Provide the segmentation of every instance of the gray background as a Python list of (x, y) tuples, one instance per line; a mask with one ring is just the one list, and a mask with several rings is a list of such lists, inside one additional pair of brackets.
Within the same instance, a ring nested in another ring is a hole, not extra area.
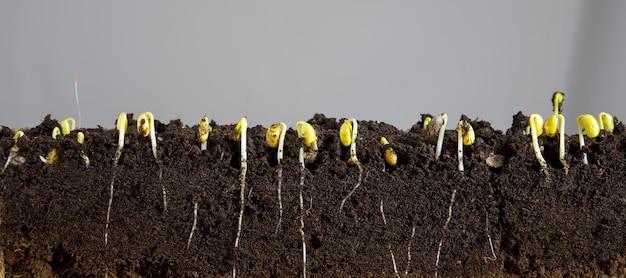
[(35, 126), (49, 113), (59, 120), (70, 116), (78, 119), (74, 93), (73, 77), (78, 75), (83, 127), (111, 127), (121, 111), (138, 113), (150, 110), (158, 120), (180, 119), (193, 126), (205, 113), (220, 124), (236, 123), (243, 115), (248, 115), (250, 124), (267, 126), (280, 120), (292, 126), (299, 120), (307, 120), (318, 112), (330, 117), (354, 117), (360, 120), (380, 120), (406, 130), (419, 119), (420, 113), (446, 113), (456, 121), (462, 112), (470, 117), (488, 120), (498, 129), (507, 129), (516, 111), (548, 115), (551, 111), (550, 97), (556, 89), (566, 92), (565, 113), (568, 134), (576, 131), (575, 116), (582, 113), (596, 114), (603, 109), (621, 118), (626, 67), (626, 1), (471, 1), (193, 1), (1, 1), (0, 9), (0, 124), (12, 127)]

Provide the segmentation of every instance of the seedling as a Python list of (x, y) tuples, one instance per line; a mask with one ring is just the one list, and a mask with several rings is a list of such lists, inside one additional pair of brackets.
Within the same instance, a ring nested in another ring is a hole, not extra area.
[(445, 129), (447, 122), (447, 116), (444, 112), (441, 115), (437, 116), (429, 122), (426, 128), (427, 135), (432, 136), (438, 133), (438, 138), (437, 142), (435, 155), (435, 159), (438, 160), (441, 154), (443, 143), (445, 133)]
[(614, 125), (615, 125), (613, 117), (609, 114), (605, 112), (600, 112), (598, 115), (598, 120), (600, 127), (600, 129), (606, 130), (607, 132), (612, 133), (614, 129)]
[(548, 177), (548, 173), (547, 164), (543, 156), (542, 156), (540, 147), (538, 142), (538, 138), (543, 132), (543, 118), (538, 114), (531, 114), (529, 118), (530, 131), (532, 139), (532, 144), (535, 155), (546, 177)]
[(282, 183), (282, 174), (283, 168), (281, 162), (283, 158), (283, 154), (284, 140), (287, 128), (285, 122), (281, 122), (272, 125), (267, 131), (266, 136), (266, 142), (269, 147), (273, 148), (277, 148), (277, 160), (278, 164), (277, 177), (277, 191), (279, 210), (279, 219), (276, 228), (275, 233), (278, 233), (282, 222), (282, 216), (283, 212), (282, 203), (281, 191)]
[(303, 190), (305, 178), (305, 164), (306, 156), (305, 148), (312, 152), (314, 146), (314, 151), (313, 155), (316, 155), (317, 151), (317, 136), (314, 128), (308, 123), (299, 120), (296, 125), (297, 136), (302, 139), (302, 145), (299, 151), (299, 162), (301, 166), (300, 173), (299, 203), (300, 213), (300, 224), (299, 231), (301, 236), (303, 267), (303, 277), (306, 277), (307, 256), (305, 235), (304, 230), (304, 216), (307, 214), (304, 209), (303, 200)]
[[(90, 164), (90, 162), (89, 158), (86, 153), (84, 148), (81, 148), (81, 157), (83, 160), (86, 168), (88, 168)], [(82, 132), (78, 132), (77, 135), (77, 142), (82, 145), (84, 145), (84, 133)]]
[(118, 163), (118, 161), (121, 156), (125, 140), (125, 134), (127, 130), (128, 124), (127, 115), (125, 112), (121, 112), (116, 123), (116, 128), (119, 134), (118, 137), (118, 145), (113, 161), (113, 165), (112, 176), (110, 185), (108, 205), (105, 226), (105, 237), (104, 241), (106, 246), (108, 242), (108, 227), (110, 223), (110, 213), (112, 205), (112, 201), (114, 189), (114, 183), (116, 175), (116, 170)]
[[(238, 228), (237, 232), (234, 246), (236, 251), (239, 246), (239, 242), (242, 228), (242, 221), (245, 205), (245, 177), (247, 169), (247, 155), (246, 142), (247, 134), (246, 136), (247, 126), (247, 117), (244, 116), (238, 123), (235, 128), (235, 133), (234, 140), (240, 142), (241, 163), (240, 184), (240, 209), (238, 221)], [(236, 262), (233, 271), (233, 278), (236, 277)]]
[(561, 113), (563, 109), (562, 104), (564, 100), (564, 93), (559, 91), (555, 91), (552, 97), (553, 109), (554, 114), (561, 114)]
[[(585, 145), (583, 131), (586, 133), (589, 138), (594, 138), (598, 136), (600, 132), (600, 127), (598, 122), (592, 115), (588, 114), (578, 116), (576, 121), (578, 129), (579, 137), (580, 148), (582, 149)], [(587, 166), (588, 162), (587, 154), (583, 152), (583, 161)]]
[(314, 161), (318, 151), (317, 141), (317, 137), (316, 132), (312, 125), (306, 122), (302, 121), (298, 121), (295, 126), (298, 134), (298, 137), (302, 139), (303, 145), (303, 156), (306, 161)]
[(423, 129), (426, 130), (427, 130), (429, 124), (432, 120), (432, 117), (428, 116), (426, 116), (425, 118), (424, 116), (423, 123)]
[(155, 160), (159, 167), (159, 172), (158, 174), (159, 182), (162, 186), (163, 202), (163, 212), (165, 213), (167, 210), (167, 192), (164, 184), (162, 184), (162, 178), (163, 168), (161, 162), (158, 158), (157, 152), (156, 129), (154, 122), (154, 115), (150, 112), (145, 112), (138, 116), (137, 125), (137, 130), (140, 136), (146, 137), (150, 135), (153, 157), (154, 155)]
[(17, 145), (18, 139), (25, 135), (23, 131), (18, 131), (13, 137), (14, 144), (13, 145), (10, 149), (10, 152), (6, 162), (2, 171), (3, 172), (4, 172), (13, 159), (17, 157), (17, 152), (19, 151), (19, 147)]
[(360, 162), (357, 157), (356, 152), (356, 142), (358, 127), (357, 121), (353, 118), (345, 120), (340, 129), (339, 134), (341, 143), (346, 147), (350, 146), (349, 153), (348, 164), (356, 165), (359, 170), (359, 174), (357, 182), (351, 191), (342, 199), (339, 210), (340, 212), (343, 208), (345, 203), (357, 189), (360, 185), (362, 181), (363, 168)]
[(198, 125), (198, 127), (197, 138), (201, 145), (201, 150), (204, 151), (207, 149), (208, 138), (209, 134), (212, 130), (211, 126), (209, 125), (209, 121), (208, 116), (204, 115)]
[(74, 76), (74, 85), (75, 97), (77, 106), (78, 114), (78, 125), (80, 129), (81, 123), (81, 113), (79, 101), (78, 92), (78, 77), (76, 76)]
[(397, 164), (397, 155), (395, 151), (391, 147), (388, 141), (385, 137), (381, 137), (380, 141), (384, 148), (384, 156), (386, 164), (391, 167), (395, 167)]
[(457, 125), (458, 143), (458, 168), (460, 172), (464, 172), (463, 153), (463, 146), (469, 146), (473, 144), (475, 140), (475, 134), (473, 128), (470, 123), (465, 120), (461, 120)]
[[(72, 118), (67, 118), (59, 123), (60, 127), (54, 127), (51, 136), (56, 140), (60, 132), (63, 135), (68, 135), (71, 131), (75, 129), (75, 120)], [(42, 162), (50, 165), (57, 161), (58, 159), (57, 149), (53, 148), (47, 155), (45, 158), (40, 155), (39, 157)]]
[(547, 118), (544, 124), (544, 131), (547, 137), (554, 137), (559, 131), (559, 158), (564, 168), (566, 174), (568, 173), (569, 167), (565, 158), (565, 136), (564, 132), (565, 126), (565, 121), (563, 115), (559, 114), (554, 114)]
[[(61, 130), (61, 134), (65, 136), (66, 135), (68, 135), (71, 131), (75, 129), (76, 123), (74, 119), (72, 118), (67, 118), (65, 119), (59, 123)], [(55, 139), (57, 138), (53, 136)]]

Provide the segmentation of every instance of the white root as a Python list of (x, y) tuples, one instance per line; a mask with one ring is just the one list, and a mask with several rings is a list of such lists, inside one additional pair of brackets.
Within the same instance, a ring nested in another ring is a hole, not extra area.
[[(239, 246), (239, 245), (242, 228), (242, 223), (245, 206), (245, 177), (247, 170), (247, 142), (246, 138), (247, 124), (247, 118), (245, 117), (240, 121), (241, 125), (241, 129), (239, 137), (240, 141), (240, 148), (241, 152), (240, 157), (241, 168), (240, 177), (240, 210), (238, 220), (238, 227), (234, 247), (236, 252)], [(236, 268), (237, 264), (236, 261), (233, 267), (232, 277), (235, 278), (236, 276)]]
[(187, 245), (187, 249), (189, 249), (192, 238), (195, 230), (197, 226), (197, 217), (198, 205), (198, 201), (194, 202), (194, 207), (193, 216), (194, 218), (192, 227), (188, 240)]
[(346, 201), (351, 197), (361, 184), (362, 182), (363, 169), (361, 164), (359, 160), (354, 161), (359, 171), (359, 174), (357, 182), (351, 191), (342, 199), (339, 210), (340, 211), (342, 210), (344, 206)]
[(277, 194), (279, 209), (279, 218), (275, 231), (276, 235), (279, 231), (282, 223), (283, 210), (281, 193), (282, 181), (282, 176), (283, 168), (281, 163), (279, 161), (277, 177), (278, 181), (277, 190)]
[(405, 276), (409, 277), (408, 276), (409, 271), (411, 262), (411, 247), (415, 234), (415, 230), (416, 228), (414, 224), (412, 228), (411, 238), (408, 245), (407, 252), (407, 266), (405, 272)]
[[(305, 176), (305, 167), (303, 153), (303, 149), (301, 146), (300, 150), (300, 154), (299, 159), (301, 166), (300, 184), (299, 197), (300, 219), (300, 223), (299, 232), (301, 236), (302, 247), (303, 273), (303, 277), (306, 278), (307, 254), (306, 247), (306, 243), (304, 229), (304, 219), (305, 213), (303, 203), (303, 191)], [(310, 202), (311, 206), (312, 206), (312, 201)]]
[[(397, 264), (395, 258), (391, 244), (388, 244), (388, 247), (390, 254), (393, 266), (395, 276), (399, 278), (400, 278), (400, 275), (397, 268)], [(382, 216), (383, 221), (385, 228), (387, 225), (387, 221), (384, 212), (383, 204), (383, 200), (381, 199), (379, 208)]]
[(485, 262), (486, 264), (488, 260), (494, 261), (498, 258), (497, 257), (495, 253), (493, 244), (492, 239), (489, 232), (489, 227), (488, 216), (486, 212), (485, 216), (486, 232), (488, 237), (489, 245), (490, 243), (491, 256), (484, 256), (483, 259)]
[(438, 277), (438, 266), (439, 264), (441, 251), (444, 238), (447, 231), (447, 227), (451, 219), (452, 215), (452, 210), (455, 197), (456, 193), (456, 189), (454, 189), (451, 196), (450, 200), (450, 204), (448, 210), (448, 216), (444, 224), (441, 238), (438, 245), (438, 249), (436, 257), (435, 273), (435, 277)]

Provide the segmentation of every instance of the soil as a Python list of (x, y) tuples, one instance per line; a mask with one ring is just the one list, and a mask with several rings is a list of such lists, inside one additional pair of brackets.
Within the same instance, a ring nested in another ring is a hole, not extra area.
[[(266, 126), (248, 128), (248, 154), (243, 222), (239, 248), (234, 248), (239, 213), (240, 183), (239, 143), (233, 140), (234, 126), (213, 123), (207, 151), (201, 151), (196, 138), (196, 127), (186, 127), (178, 120), (157, 124), (159, 164), (152, 155), (149, 138), (139, 137), (132, 119), (118, 166), (114, 170), (112, 160), (117, 148), (117, 131), (100, 127), (85, 129), (85, 144), (76, 143), (76, 131), (55, 140), (49, 135), (58, 123), (49, 116), (19, 139), (19, 157), (0, 176), (0, 237), (6, 277), (112, 277), (192, 277), (231, 276), (234, 267), (239, 277), (296, 277), (304, 275), (299, 217), (304, 217), (308, 277), (395, 277), (394, 261), (400, 277), (501, 276), (626, 276), (626, 132), (620, 122), (613, 133), (603, 132), (596, 139), (586, 139), (587, 146), (580, 151), (577, 134), (566, 136), (568, 174), (558, 160), (558, 138), (542, 138), (549, 179), (541, 170), (524, 130), (529, 118), (519, 112), (506, 132), (494, 130), (488, 122), (467, 119), (476, 131), (476, 142), (464, 151), (465, 172), (458, 172), (456, 121), (450, 120), (440, 160), (433, 158), (436, 139), (426, 135), (421, 121), (408, 131), (381, 122), (359, 121), (357, 155), (363, 167), (363, 182), (339, 212), (340, 201), (357, 183), (358, 168), (346, 162), (348, 149), (342, 146), (337, 133), (342, 121), (317, 114), (309, 121), (318, 131), (319, 152), (315, 160), (306, 164), (303, 192), (304, 212), (299, 207), (300, 178), (299, 149), (301, 144), (294, 129), (286, 133), (282, 178), (283, 223), (276, 233), (278, 219), (276, 150), (265, 144)], [(3, 126), (0, 139), (0, 166), (4, 165), (13, 144), (13, 131)], [(397, 167), (386, 166), (379, 137), (385, 136), (398, 155)], [(104, 240), (110, 183), (116, 172), (107, 245)], [(492, 169), (484, 162), (492, 153), (504, 156), (504, 166)], [(60, 158), (50, 166), (39, 160), (55, 147)], [(196, 229), (187, 248), (194, 219), (194, 203), (198, 204)], [(80, 152), (87, 153), (91, 165), (86, 169)], [(163, 186), (167, 192), (167, 211), (163, 209)], [(583, 152), (588, 153), (589, 165), (582, 164)], [(490, 250), (492, 240), (495, 259)]]

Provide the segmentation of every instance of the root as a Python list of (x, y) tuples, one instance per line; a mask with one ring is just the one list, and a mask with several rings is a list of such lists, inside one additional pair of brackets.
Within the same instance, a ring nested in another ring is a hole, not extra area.
[[(398, 273), (397, 266), (395, 258), (391, 244), (388, 244), (388, 247), (390, 254), (393, 266), (395, 276), (399, 278), (400, 278), (400, 274)], [(387, 222), (386, 218), (384, 214), (383, 204), (383, 200), (381, 198), (380, 205), (380, 210), (385, 228), (387, 227)]]
[(114, 190), (114, 184), (116, 176), (116, 171), (119, 159), (121, 157), (122, 149), (118, 148), (116, 151), (114, 158), (113, 163), (112, 177), (110, 185), (109, 194), (108, 206), (107, 210), (105, 226), (105, 237), (104, 241), (105, 243), (105, 247), (108, 243), (108, 229), (110, 222), (110, 213), (112, 205), (113, 194)]
[(192, 227), (188, 240), (187, 245), (187, 249), (189, 249), (193, 234), (196, 228), (197, 222), (197, 217), (198, 205), (198, 201), (194, 202), (194, 207), (193, 216), (194, 218)]
[(483, 259), (485, 262), (486, 264), (488, 260), (493, 261), (497, 260), (497, 257), (495, 253), (494, 248), (492, 241), (492, 239), (489, 232), (489, 228), (488, 223), (489, 225), (487, 211), (485, 215), (486, 223), (486, 234), (487, 234), (491, 252), (491, 256), (484, 256)]
[[(247, 169), (247, 161), (243, 158), (241, 162), (241, 166), (240, 181), (241, 179), (240, 188), (240, 210), (238, 220), (238, 227), (234, 246), (236, 251), (238, 250), (239, 244), (242, 228), (242, 223), (243, 215), (245, 207), (245, 177)], [(236, 276), (236, 262), (233, 268), (232, 277), (235, 278)]]
[(450, 204), (448, 210), (448, 216), (444, 224), (441, 238), (438, 245), (438, 249), (436, 257), (435, 273), (435, 277), (438, 277), (438, 268), (442, 246), (443, 241), (446, 233), (447, 231), (447, 227), (451, 219), (452, 215), (452, 210), (455, 197), (456, 193), (456, 189), (454, 189), (451, 196), (450, 200)]
[(159, 183), (160, 183), (162, 187), (163, 199), (163, 214), (164, 216), (167, 211), (167, 193), (166, 189), (165, 184), (162, 183), (163, 168), (161, 163), (159, 162), (158, 161), (159, 167), (159, 173), (158, 175), (159, 179)]
[(361, 164), (360, 161), (356, 160), (355, 162), (354, 160), (355, 165), (358, 167), (359, 171), (358, 181), (357, 182), (352, 190), (342, 199), (339, 210), (340, 212), (343, 208), (345, 203), (357, 189), (361, 184), (362, 181), (363, 169)]
[(410, 269), (411, 257), (411, 247), (415, 234), (415, 225), (413, 225), (412, 229), (411, 238), (408, 245), (407, 252), (407, 266), (405, 272), (405, 277), (408, 277), (409, 269)]
[(5, 264), (4, 255), (4, 251), (2, 247), (0, 247), (0, 278), (4, 278), (5, 276)]
[(301, 168), (300, 187), (299, 196), (300, 220), (300, 226), (299, 231), (301, 236), (302, 248), (303, 270), (303, 278), (306, 278), (306, 274), (307, 258), (305, 234), (303, 228), (304, 230), (304, 219), (305, 213), (303, 203), (303, 190), (305, 175), (304, 167)]
[(279, 164), (279, 167), (277, 175), (278, 182), (277, 189), (278, 202), (279, 210), (279, 219), (275, 230), (275, 234), (277, 234), (280, 229), (282, 221), (283, 210), (281, 193), (282, 181), (282, 173), (283, 169), (282, 164)]

